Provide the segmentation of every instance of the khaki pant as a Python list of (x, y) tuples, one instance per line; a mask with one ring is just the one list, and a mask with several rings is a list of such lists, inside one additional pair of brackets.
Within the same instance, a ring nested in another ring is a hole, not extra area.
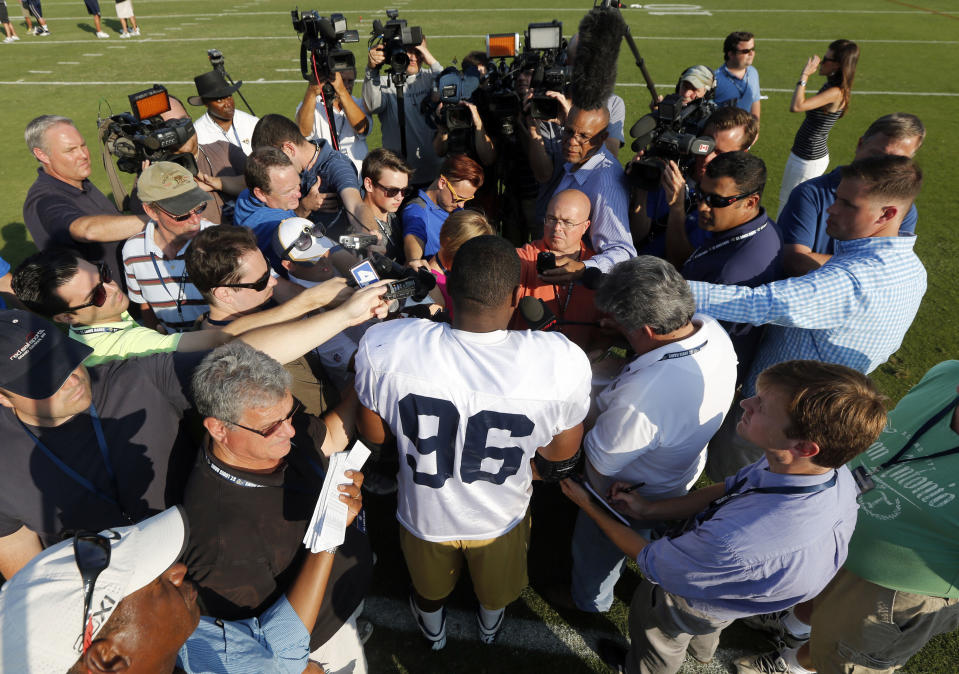
[(842, 568), (833, 580), (813, 602), (812, 626), (810, 649), (813, 664), (820, 674), (875, 674), (893, 671), (903, 665), (935, 635), (959, 628), (959, 600), (933, 597), (888, 589), (865, 580)]
[(461, 540), (441, 542), (428, 542), (417, 537), (400, 525), (400, 543), (416, 593), (427, 600), (440, 601), (451, 593), (457, 583), (464, 559), (468, 566), (475, 594), (481, 605), (488, 610), (497, 610), (506, 606), (517, 598), (528, 584), (527, 560), (531, 523), (529, 513), (507, 533), (497, 538), (485, 540)]

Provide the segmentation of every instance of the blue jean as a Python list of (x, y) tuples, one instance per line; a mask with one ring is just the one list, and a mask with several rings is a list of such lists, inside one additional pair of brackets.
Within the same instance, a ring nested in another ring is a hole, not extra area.
[[(589, 612), (605, 612), (610, 609), (614, 598), (614, 587), (620, 576), (625, 557), (622, 551), (613, 543), (608, 538), (589, 516), (580, 510), (577, 517), (572, 540), (572, 598), (579, 609)], [(651, 533), (650, 522), (633, 522), (633, 530), (648, 539)]]

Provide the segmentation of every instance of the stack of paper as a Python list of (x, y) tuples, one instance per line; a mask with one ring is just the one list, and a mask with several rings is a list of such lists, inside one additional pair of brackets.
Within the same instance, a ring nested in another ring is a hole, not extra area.
[(338, 486), (352, 484), (352, 480), (343, 474), (348, 470), (359, 471), (370, 455), (370, 450), (357, 440), (350, 451), (334, 453), (330, 458), (327, 474), (310, 523), (303, 541), (304, 545), (314, 553), (333, 548), (343, 543), (345, 539), (346, 522), (349, 514), (348, 505), (340, 500)]

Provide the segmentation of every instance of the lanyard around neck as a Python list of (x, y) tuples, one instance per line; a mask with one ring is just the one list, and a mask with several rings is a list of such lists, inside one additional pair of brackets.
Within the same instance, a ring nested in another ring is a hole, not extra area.
[(926, 460), (953, 454), (959, 453), (959, 446), (929, 455), (917, 457), (902, 458), (915, 444), (919, 439), (950, 412), (954, 410), (959, 402), (959, 395), (924, 423), (909, 439), (899, 452), (869, 473), (873, 475), (893, 465), (919, 460)]

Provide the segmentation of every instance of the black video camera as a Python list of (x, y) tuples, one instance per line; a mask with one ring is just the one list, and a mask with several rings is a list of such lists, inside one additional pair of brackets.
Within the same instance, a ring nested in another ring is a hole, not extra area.
[(570, 68), (564, 65), (568, 43), (562, 38), (562, 23), (554, 19), (548, 23), (529, 23), (525, 37), (524, 69), (533, 69), (531, 85), (533, 92), (529, 107), (530, 115), (535, 119), (553, 119), (559, 116), (559, 104), (557, 100), (546, 95), (547, 90), (564, 93), (569, 85), (571, 74)]
[(643, 158), (631, 164), (628, 171), (632, 184), (646, 191), (655, 190), (660, 184), (664, 167), (669, 160), (677, 162), (684, 173), (689, 169), (695, 156), (704, 156), (713, 151), (716, 142), (710, 137), (700, 135), (709, 116), (717, 109), (717, 105), (709, 97), (697, 99), (685, 105), (680, 94), (674, 93), (663, 98), (656, 111), (639, 119), (630, 130), (630, 135), (635, 139), (631, 146), (634, 151), (644, 151)]
[(153, 88), (129, 95), (132, 113), (125, 112), (109, 117), (105, 131), (101, 131), (105, 148), (117, 158), (117, 168), (126, 173), (139, 174), (143, 162), (147, 160), (151, 162), (170, 161), (181, 165), (195, 175), (198, 170), (194, 155), (178, 151), (196, 133), (191, 119), (163, 120), (159, 115), (170, 110), (169, 96), (165, 87), (156, 83)]
[(295, 32), (303, 34), (300, 51), (300, 67), (303, 78), (312, 83), (329, 82), (336, 72), (355, 71), (355, 58), (352, 52), (342, 47), (342, 43), (359, 42), (359, 35), (357, 30), (347, 30), (347, 22), (342, 14), (334, 13), (328, 18), (319, 15), (316, 10), (307, 11), (302, 14), (296, 9), (291, 11), (292, 23)]
[(445, 69), (436, 80), (436, 86), (439, 102), (443, 103), (442, 116), (442, 124), (451, 132), (459, 130), (471, 129), (473, 125), (472, 114), (462, 102), (470, 99), (480, 84), (478, 77), (459, 72), (454, 65)]
[(344, 248), (357, 251), (363, 255), (369, 247), (378, 243), (379, 239), (376, 235), (350, 234), (348, 235), (343, 235), (339, 237), (339, 242)]
[(394, 75), (405, 77), (407, 67), (411, 64), (407, 51), (420, 45), (423, 41), (424, 36), (420, 26), (408, 26), (406, 19), (398, 19), (398, 10), (389, 8), (386, 12), (389, 20), (384, 24), (378, 20), (373, 21), (372, 35), (369, 45), (370, 50), (378, 44), (383, 44), (385, 60)]

